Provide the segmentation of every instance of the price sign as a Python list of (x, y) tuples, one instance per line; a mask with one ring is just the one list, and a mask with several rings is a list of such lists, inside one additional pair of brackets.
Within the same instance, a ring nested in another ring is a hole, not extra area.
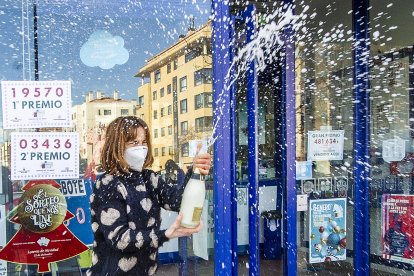
[(27, 128), (48, 127), (71, 127), (71, 86), (70, 81), (2, 81), (1, 85), (3, 104), (3, 129)]
[(310, 161), (333, 160), (343, 160), (344, 136), (344, 130), (327, 130), (325, 131), (308, 131), (308, 149), (307, 160)]
[(41, 133), (35, 132), (20, 132), (11, 134), (11, 180), (42, 179), (73, 178), (79, 178), (79, 137), (78, 133), (56, 132)]

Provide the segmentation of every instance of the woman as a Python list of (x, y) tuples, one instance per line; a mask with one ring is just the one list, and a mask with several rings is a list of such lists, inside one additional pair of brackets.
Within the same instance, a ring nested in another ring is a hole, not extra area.
[[(200, 231), (202, 227), (201, 223), (196, 229), (189, 229), (180, 227), (181, 215), (177, 216), (175, 222), (166, 230), (160, 230), (161, 220), (161, 207), (167, 210), (179, 211), (182, 196), (185, 185), (178, 187), (164, 181), (155, 173), (147, 168), (151, 166), (153, 160), (149, 129), (145, 121), (133, 116), (119, 117), (109, 124), (106, 131), (106, 137), (101, 156), (101, 165), (105, 172), (97, 181), (91, 196), (92, 228), (94, 235), (94, 242), (91, 268), (87, 275), (154, 275), (157, 269), (158, 248), (165, 242), (173, 238), (187, 236)], [(194, 160), (194, 166), (199, 168), (201, 174), (207, 175), (209, 171), (211, 159), (209, 154), (200, 154)], [(190, 169), (187, 175), (185, 183), (187, 182), (192, 170)]]

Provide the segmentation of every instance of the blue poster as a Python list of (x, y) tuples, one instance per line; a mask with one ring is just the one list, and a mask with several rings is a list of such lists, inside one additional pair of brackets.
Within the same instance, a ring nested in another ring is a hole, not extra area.
[(330, 199), (310, 200), (309, 223), (309, 263), (317, 263), (346, 260), (346, 198), (334, 198)]
[(74, 218), (71, 219), (64, 222), (71, 232), (82, 242), (86, 245), (92, 245), (93, 241), (93, 233), (91, 227), (91, 212), (90, 207), (89, 198), (92, 193), (92, 186), (93, 184), (91, 178), (85, 179), (74, 179), (56, 180), (61, 186), (60, 190), (66, 198), (68, 211), (74, 215)]

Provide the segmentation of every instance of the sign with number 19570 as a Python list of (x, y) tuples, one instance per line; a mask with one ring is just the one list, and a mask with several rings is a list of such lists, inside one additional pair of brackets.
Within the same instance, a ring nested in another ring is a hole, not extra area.
[(2, 81), (1, 86), (3, 103), (2, 107), (3, 111), (3, 125), (5, 129), (24, 128), (57, 127), (71, 127), (71, 85), (70, 81)]
[(74, 178), (79, 178), (79, 134), (66, 132), (49, 132), (45, 133), (31, 132), (19, 132), (11, 134), (11, 180), (45, 179)]

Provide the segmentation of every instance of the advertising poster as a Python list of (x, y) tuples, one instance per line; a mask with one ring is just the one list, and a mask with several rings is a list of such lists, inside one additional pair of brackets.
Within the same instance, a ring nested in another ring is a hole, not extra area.
[(43, 127), (71, 127), (72, 123), (71, 118), (71, 81), (1, 81), (3, 117), (3, 125), (4, 129), (32, 128)]
[(13, 132), (11, 135), (11, 180), (45, 179), (79, 178), (79, 134), (70, 132), (49, 132), (45, 133), (19, 132)]
[(60, 184), (60, 190), (65, 197), (67, 203), (67, 207), (68, 211), (75, 215), (73, 219), (65, 221), (64, 223), (75, 236), (83, 243), (87, 245), (92, 245), (93, 241), (93, 234), (91, 226), (91, 212), (89, 200), (90, 196), (92, 193), (92, 181), (90, 177), (85, 179), (70, 179), (60, 180), (56, 181)]
[(310, 161), (336, 160), (343, 160), (344, 138), (344, 130), (325, 130), (321, 131), (308, 131), (308, 143), (307, 160)]
[(309, 248), (309, 263), (318, 263), (346, 260), (346, 198), (333, 198), (331, 199), (310, 200), (309, 205), (309, 239), (310, 243)]
[(414, 264), (414, 195), (405, 195), (383, 194), (382, 199), (382, 257), (389, 260), (393, 260), (410, 264)]
[(20, 199), (20, 204), (18, 205), (17, 212), (10, 220), (13, 223), (21, 225), (17, 232), (0, 252), (0, 259), (15, 263), (28, 264), (38, 264), (38, 272), (46, 272), (50, 271), (50, 263), (67, 259), (77, 255), (89, 248), (76, 238), (63, 222), (71, 219), (75, 216), (67, 211), (67, 204), (65, 198), (59, 189), (59, 185), (54, 181), (47, 181), (39, 180), (37, 181), (29, 181), (23, 188), (24, 192)]

